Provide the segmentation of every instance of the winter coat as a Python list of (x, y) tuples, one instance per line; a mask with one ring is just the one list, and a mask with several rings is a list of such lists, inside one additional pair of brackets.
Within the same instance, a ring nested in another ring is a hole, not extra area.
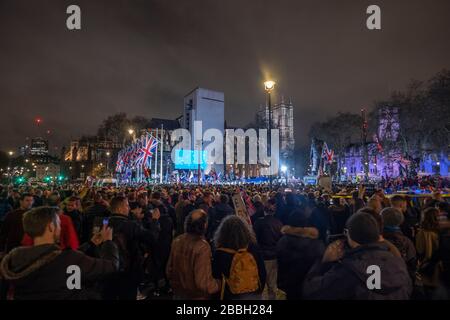
[(77, 210), (73, 210), (75, 211), (67, 212), (65, 210), (64, 215), (65, 215), (71, 218), (73, 226), (79, 239), (81, 239), (82, 235), (82, 217), (81, 213)]
[(391, 243), (398, 249), (408, 268), (411, 277), (414, 278), (416, 273), (417, 265), (417, 256), (415, 247), (411, 240), (403, 234), (400, 230), (396, 231), (395, 230), (389, 231), (385, 230), (383, 234), (384, 239), (389, 241)]
[(306, 275), (314, 263), (322, 258), (324, 247), (323, 241), (318, 240), (318, 231), (314, 228), (297, 228), (286, 226), (282, 229), (284, 234), (277, 244), (278, 280), (278, 288), (285, 291), (289, 300), (298, 299), (302, 298), (301, 292), (304, 279)]
[(219, 281), (215, 280), (212, 275), (211, 258), (212, 258), (211, 247), (204, 237), (187, 233), (184, 233), (176, 238), (172, 244), (170, 256), (167, 265), (166, 274), (176, 297), (186, 299), (209, 299), (211, 296), (219, 291)]
[(16, 210), (9, 212), (6, 216), (1, 227), (0, 232), (0, 252), (8, 252), (15, 248), (20, 246), (24, 235), (24, 233), (22, 221), (23, 215), (27, 210), (17, 209)]
[(281, 222), (276, 218), (272, 215), (267, 215), (255, 221), (254, 227), (254, 231), (257, 239), (258, 245), (261, 250), (262, 255), (264, 260), (274, 260), (277, 256), (276, 251), (277, 241), (282, 237), (281, 229), (283, 226)]
[[(0, 262), (0, 273), (3, 278), (11, 282), (14, 287), (14, 300), (73, 300), (97, 298), (99, 297), (91, 290), (95, 282), (116, 271), (118, 266), (118, 253), (116, 245), (111, 241), (106, 241), (100, 247), (100, 259), (90, 257), (79, 251), (75, 251), (70, 249), (62, 250), (56, 245), (48, 244), (31, 247), (20, 247), (13, 250)], [(71, 276), (69, 266), (76, 266), (80, 268), (81, 276), (81, 284), (80, 289), (76, 289), (70, 290), (67, 285), (69, 276)]]
[[(347, 251), (342, 259), (336, 262), (320, 263), (316, 263), (308, 274), (304, 283), (303, 294), (306, 299), (333, 300), (341, 299), (346, 300), (408, 300), (412, 292), (412, 282), (405, 263), (401, 257), (397, 257), (392, 254), (383, 243), (372, 243), (374, 244), (363, 245)], [(380, 289), (369, 289), (367, 284), (369, 277), (374, 273), (368, 272), (368, 266), (378, 266), (380, 271)]]

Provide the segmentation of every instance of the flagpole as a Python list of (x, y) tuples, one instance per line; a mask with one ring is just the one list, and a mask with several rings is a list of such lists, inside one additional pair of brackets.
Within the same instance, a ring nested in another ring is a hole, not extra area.
[[(155, 158), (155, 181), (156, 183), (158, 168), (158, 144), (156, 145)], [(156, 128), (156, 139), (158, 139), (158, 128)]]
[(160, 156), (160, 184), (164, 183), (163, 182), (163, 161), (164, 143), (164, 134), (163, 123), (161, 126), (161, 137), (160, 141), (161, 145)]

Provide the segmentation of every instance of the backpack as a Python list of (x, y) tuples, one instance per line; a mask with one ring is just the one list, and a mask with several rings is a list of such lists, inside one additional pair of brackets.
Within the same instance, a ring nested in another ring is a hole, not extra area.
[(219, 248), (217, 250), (232, 254), (233, 256), (229, 277), (227, 278), (222, 274), (222, 287), (221, 298), (223, 301), (224, 295), (225, 284), (227, 285), (231, 293), (235, 295), (240, 294), (256, 292), (260, 287), (260, 282), (257, 263), (251, 252), (250, 254), (247, 249), (240, 249), (237, 251), (231, 249)]

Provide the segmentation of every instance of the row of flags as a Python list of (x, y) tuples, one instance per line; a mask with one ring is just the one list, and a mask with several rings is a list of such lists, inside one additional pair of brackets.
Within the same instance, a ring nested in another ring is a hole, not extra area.
[(122, 150), (118, 154), (118, 158), (116, 164), (116, 172), (121, 173), (129, 171), (133, 168), (137, 168), (150, 169), (151, 163), (151, 159), (157, 147), (159, 141), (149, 133), (142, 136), (134, 143)]

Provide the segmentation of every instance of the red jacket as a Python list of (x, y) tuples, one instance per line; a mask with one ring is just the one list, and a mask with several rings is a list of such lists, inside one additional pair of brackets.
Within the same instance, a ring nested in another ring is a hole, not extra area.
[[(60, 245), (61, 249), (71, 248), (73, 250), (77, 250), (79, 246), (79, 241), (74, 227), (71, 219), (69, 216), (62, 214), (59, 215), (61, 224)], [(31, 246), (34, 244), (32, 239), (29, 235), (25, 234), (22, 241), (22, 246)]]

